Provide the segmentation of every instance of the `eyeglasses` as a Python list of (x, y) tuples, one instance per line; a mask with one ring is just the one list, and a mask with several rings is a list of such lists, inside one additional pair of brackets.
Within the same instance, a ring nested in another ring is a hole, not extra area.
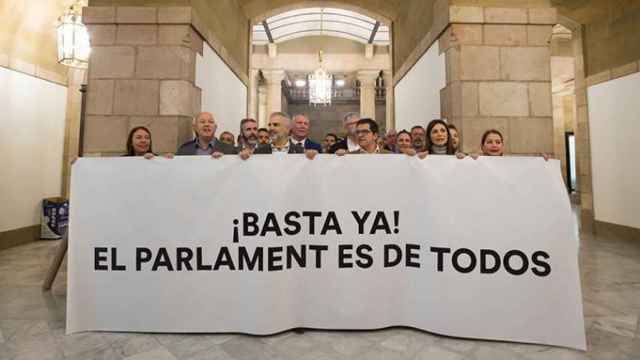
[(372, 131), (368, 129), (360, 129), (362, 130), (357, 130), (356, 133), (358, 135), (366, 135), (372, 133)]

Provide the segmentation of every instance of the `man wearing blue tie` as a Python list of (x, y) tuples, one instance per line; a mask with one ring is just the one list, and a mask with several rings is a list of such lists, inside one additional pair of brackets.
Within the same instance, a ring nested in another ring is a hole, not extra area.
[(306, 150), (314, 150), (321, 154), (322, 151), (322, 146), (318, 143), (311, 141), (308, 137), (310, 129), (310, 121), (307, 115), (302, 114), (298, 114), (293, 117), (290, 138), (293, 144), (302, 146)]

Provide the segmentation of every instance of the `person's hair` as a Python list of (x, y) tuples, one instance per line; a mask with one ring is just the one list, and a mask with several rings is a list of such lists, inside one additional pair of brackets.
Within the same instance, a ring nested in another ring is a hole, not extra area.
[(267, 133), (269, 132), (267, 128), (260, 128), (256, 131), (259, 133), (260, 132), (267, 132)]
[(257, 126), (257, 121), (255, 119), (249, 118), (244, 118), (246, 119), (242, 119), (240, 123), (240, 134), (242, 134), (244, 125), (249, 122), (254, 122)]
[(503, 136), (500, 131), (499, 131), (495, 129), (490, 129), (486, 131), (485, 132), (482, 136), (481, 143), (481, 147), (484, 146), (486, 139), (490, 134), (494, 134), (499, 136), (502, 142), (504, 143), (504, 139)]
[(454, 130), (459, 133), (458, 129), (457, 128), (454, 124), (447, 124), (447, 126), (449, 129), (450, 130)]
[(379, 135), (379, 127), (378, 125), (373, 119), (369, 118), (363, 118), (358, 121), (356, 125), (359, 126), (359, 125), (368, 124), (369, 126), (369, 128), (374, 134)]
[(137, 126), (139, 127), (134, 127), (129, 133), (127, 140), (126, 146), (127, 150), (127, 156), (136, 156), (135, 151), (133, 147), (133, 134), (139, 130), (143, 130), (144, 131), (149, 135), (150, 139), (149, 144), (149, 148), (148, 152), (153, 154), (152, 146), (151, 133), (149, 129), (147, 127), (143, 126)]
[(235, 139), (235, 136), (233, 135), (234, 134), (228, 131), (225, 131), (220, 134), (220, 138), (222, 138), (222, 136), (227, 135), (231, 135), (231, 138), (234, 139)]
[(338, 142), (338, 138), (339, 139), (337, 135), (333, 133), (329, 133), (325, 135), (325, 138), (330, 136), (333, 137), (336, 142)]
[(425, 130), (422, 126), (418, 125), (414, 126), (413, 126), (410, 131), (411, 132), (413, 132), (413, 130), (418, 129), (420, 129), (424, 131)]
[(397, 133), (396, 137), (397, 139), (400, 135), (404, 134), (408, 135), (411, 140), (411, 133), (408, 131), (404, 129), (402, 130), (401, 131)]
[(346, 114), (345, 114), (343, 118), (343, 122), (347, 122), (349, 120), (353, 117), (359, 117), (359, 114), (355, 112), (350, 112)]
[(291, 118), (292, 120), (298, 117), (304, 117), (305, 119), (310, 120), (309, 116), (307, 114), (303, 113), (298, 113), (294, 114)]
[(275, 117), (281, 117), (285, 119), (289, 127), (291, 124), (291, 118), (287, 113), (281, 112), (274, 112), (270, 114), (269, 119), (271, 119)]
[(431, 140), (431, 131), (437, 124), (441, 124), (445, 129), (447, 133), (447, 141), (446, 145), (447, 150), (447, 154), (454, 154), (453, 143), (452, 145), (451, 136), (447, 124), (444, 120), (440, 119), (435, 119), (428, 123), (426, 130), (426, 147), (430, 154), (432, 152), (433, 144)]

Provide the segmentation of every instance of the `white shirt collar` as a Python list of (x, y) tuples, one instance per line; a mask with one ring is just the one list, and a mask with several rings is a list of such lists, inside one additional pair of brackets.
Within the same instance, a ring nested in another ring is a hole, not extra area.
[(354, 151), (360, 150), (360, 147), (358, 143), (352, 142), (351, 138), (349, 137), (347, 137), (347, 144), (348, 150), (349, 152)]

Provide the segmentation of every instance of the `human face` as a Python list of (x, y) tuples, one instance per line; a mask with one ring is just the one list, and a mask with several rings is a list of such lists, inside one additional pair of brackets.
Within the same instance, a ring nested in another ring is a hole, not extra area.
[(304, 139), (308, 137), (309, 133), (310, 126), (310, 122), (308, 118), (304, 116), (299, 115), (294, 118), (292, 127), (291, 131), (293, 138), (299, 141)]
[(409, 134), (403, 133), (398, 136), (397, 135), (396, 143), (399, 150), (403, 152), (408, 149), (412, 148), (412, 144), (411, 137)]
[(230, 133), (226, 132), (220, 135), (220, 141), (227, 144), (234, 145), (234, 136)]
[(207, 142), (211, 141), (215, 135), (215, 133), (217, 126), (212, 114), (204, 112), (198, 115), (198, 116), (194, 125), (194, 130), (199, 138)]
[(269, 119), (268, 127), (269, 131), (269, 135), (272, 142), (278, 144), (283, 143), (285, 138), (288, 139), (289, 133), (289, 125), (287, 121), (288, 120), (281, 116), (274, 116)]
[(246, 121), (242, 127), (242, 134), (244, 138), (249, 144), (253, 145), (257, 143), (258, 141), (258, 131), (257, 123), (253, 121)]
[(326, 136), (324, 140), (324, 144), (326, 149), (328, 149), (336, 143), (335, 137), (331, 136)]
[(484, 154), (490, 156), (503, 156), (503, 146), (504, 146), (502, 138), (497, 134), (491, 133), (486, 137), (484, 142), (482, 148)]
[(452, 145), (454, 150), (458, 150), (459, 148), (459, 135), (456, 129), (449, 129), (450, 135), (451, 135)]
[(132, 144), (134, 151), (136, 155), (143, 155), (150, 151), (151, 138), (149, 133), (143, 129), (139, 129), (133, 133), (132, 138)]
[(421, 151), (425, 144), (425, 130), (422, 128), (416, 128), (411, 130), (412, 143), (414, 148), (419, 151)]
[(356, 131), (358, 142), (360, 147), (370, 152), (376, 149), (378, 136), (372, 132), (368, 124), (361, 124), (356, 126)]
[(391, 130), (386, 134), (385, 139), (385, 144), (390, 147), (392, 147), (396, 145), (397, 138), (397, 134), (395, 130)]
[(344, 126), (348, 136), (353, 137), (357, 136), (356, 135), (356, 125), (360, 118), (359, 116), (352, 116), (344, 122)]
[(447, 144), (448, 138), (448, 134), (446, 126), (445, 126), (441, 124), (436, 124), (431, 130), (430, 135), (430, 139), (432, 144), (439, 146), (443, 146)]
[(259, 131), (258, 134), (258, 143), (261, 144), (269, 144), (270, 139), (269, 132), (267, 131)]

